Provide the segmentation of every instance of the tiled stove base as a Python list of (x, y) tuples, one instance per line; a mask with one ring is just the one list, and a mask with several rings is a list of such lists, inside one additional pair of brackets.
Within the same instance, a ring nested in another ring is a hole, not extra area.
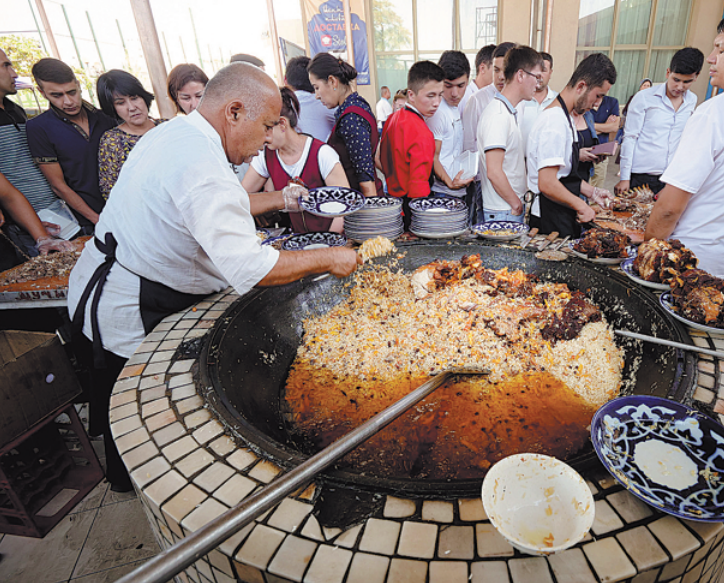
[[(283, 501), (180, 575), (182, 581), (225, 583), (240, 581), (251, 583), (282, 583), (288, 581), (311, 583), (583, 583), (626, 581), (633, 583), (716, 583), (724, 567), (724, 525), (680, 520), (654, 510), (625, 491), (602, 469), (585, 475), (596, 500), (596, 519), (588, 538), (571, 550), (544, 559), (519, 554), (498, 534), (486, 518), (480, 499), (428, 500), (387, 496), (378, 514), (346, 530), (322, 528), (312, 512), (318, 490), (313, 484)], [(203, 336), (238, 296), (232, 292), (218, 294), (185, 312), (168, 317), (151, 333), (128, 363), (114, 389), (110, 415), (113, 433), (160, 545), (165, 548), (217, 516), (275, 478), (283, 469), (235, 443), (208, 411), (190, 373), (196, 361), (176, 355), (180, 343)], [(699, 364), (699, 384), (695, 398), (724, 413), (724, 384), (720, 384), (720, 363), (704, 357)], [(723, 340), (692, 332), (696, 344), (721, 348)]]

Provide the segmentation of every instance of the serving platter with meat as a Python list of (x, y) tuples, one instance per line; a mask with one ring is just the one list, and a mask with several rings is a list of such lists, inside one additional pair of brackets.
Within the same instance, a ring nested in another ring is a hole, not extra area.
[[(540, 341), (541, 353), (573, 347), (589, 329), (610, 326), (684, 342), (689, 340), (684, 328), (667, 315), (652, 295), (632, 285), (623, 275), (587, 262), (543, 262), (521, 249), (493, 247), (473, 241), (455, 244), (397, 242), (400, 266), (393, 269), (393, 283), (403, 278), (411, 295), (409, 277), (422, 266), (437, 265), (429, 281), (453, 283), (429, 289), (430, 299), (405, 301), (406, 310), (431, 301), (442, 318), (412, 337), (401, 338), (414, 347), (444, 332), (448, 318), (458, 323), (458, 347), (476, 357), (489, 351), (468, 349), (468, 333), (484, 335), (490, 345), (510, 350), (505, 334), (518, 335), (516, 356), (503, 363), (503, 352), (489, 356), (500, 358), (487, 389), (510, 399), (509, 406), (494, 407), (488, 417), (490, 441), (506, 446), (515, 439), (527, 447), (547, 434), (530, 435), (530, 422), (536, 422), (547, 413), (568, 418), (588, 414), (588, 402), (571, 396), (575, 382), (557, 370), (529, 367), (539, 357), (526, 351), (526, 340), (543, 328), (541, 306), (525, 296), (532, 286), (551, 290), (550, 308), (558, 311), (560, 325), (549, 328), (558, 338)], [(317, 281), (310, 279), (280, 287), (257, 290), (240, 299), (218, 321), (202, 348), (199, 382), (208, 388), (207, 403), (242, 444), (286, 467), (294, 467), (320, 446), (311, 439), (302, 439), (289, 424), (291, 409), (284, 400), (293, 363), (305, 338), (305, 323), (342, 309), (356, 289), (352, 282), (330, 278)], [(484, 387), (455, 382), (451, 390), (437, 389), (453, 409), (446, 415), (422, 408), (416, 428), (417, 456), (406, 462), (396, 462), (406, 473), (393, 476), (366, 466), (343, 464), (326, 473), (322, 480), (378, 491), (478, 495), (484, 468), (473, 449), (484, 446), (480, 422), (482, 402), (475, 404)], [(624, 350), (621, 377), (621, 394), (640, 393), (683, 399), (693, 388), (694, 357), (674, 349), (617, 337), (616, 346)], [(423, 478), (430, 464), (443, 463), (432, 449), (424, 449), (439, 426), (445, 425), (452, 415), (466, 425), (454, 435), (463, 436), (468, 445), (457, 439), (456, 458), (475, 477)], [(351, 345), (343, 355), (345, 332), (340, 331), (339, 348), (328, 352), (355, 374), (364, 375), (366, 383), (373, 383), (371, 370), (357, 372)], [(299, 403), (331, 380), (333, 371), (319, 369), (301, 385)], [(577, 469), (598, 462), (586, 439), (580, 450), (561, 456)], [(404, 381), (408, 388), (445, 364), (430, 353), (432, 360)], [(375, 343), (380, 367), (410, 366), (386, 353), (390, 348), (381, 339)], [(479, 273), (490, 293), (480, 295), (472, 285), (468, 273)], [(480, 265), (460, 264), (460, 269), (448, 269), (449, 263), (480, 254)], [(396, 317), (377, 321), (377, 331), (381, 334)], [(354, 399), (366, 411), (375, 405), (374, 399)], [(602, 319), (596, 323), (594, 312), (586, 314), (588, 304), (597, 307)], [(530, 407), (525, 416), (516, 416), (516, 404)], [(577, 337), (574, 324), (581, 316), (584, 323)], [(570, 364), (586, 356), (573, 352)], [(373, 261), (391, 266), (392, 257)], [(496, 321), (491, 312), (504, 312), (503, 318)], [(368, 313), (376, 314), (372, 303)], [(357, 408), (346, 398), (348, 407)]]
[(648, 187), (644, 186), (630, 190), (620, 196), (615, 197), (609, 209), (599, 211), (594, 222), (602, 228), (621, 232), (629, 236), (633, 243), (639, 243), (643, 241), (646, 228), (654, 203), (654, 194)]
[(576, 256), (596, 262), (600, 263), (613, 265), (620, 262), (631, 255), (630, 245), (632, 240), (624, 233), (609, 229), (595, 228), (586, 231), (583, 238), (570, 242), (569, 246), (571, 250)]

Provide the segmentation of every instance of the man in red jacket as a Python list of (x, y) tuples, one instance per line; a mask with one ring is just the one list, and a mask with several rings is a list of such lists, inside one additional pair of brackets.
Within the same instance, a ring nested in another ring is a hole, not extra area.
[(409, 199), (429, 196), (430, 190), (429, 180), (433, 170), (435, 144), (433, 135), (425, 123), (425, 119), (433, 115), (441, 103), (445, 74), (439, 65), (429, 61), (421, 61), (414, 64), (408, 71), (407, 104), (388, 118), (383, 131), (380, 148), (380, 162), (387, 181), (388, 194), (395, 197), (403, 197), (404, 220), (406, 231), (410, 223)]

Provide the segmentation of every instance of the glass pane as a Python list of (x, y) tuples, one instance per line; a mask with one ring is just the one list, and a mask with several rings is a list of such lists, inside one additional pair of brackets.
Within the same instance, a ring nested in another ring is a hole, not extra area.
[(419, 56), (419, 60), (428, 60), (433, 62), (436, 63), (438, 62), (442, 53), (442, 51), (438, 52), (420, 53), (417, 55)]
[(688, 19), (691, 9), (692, 0), (659, 0), (655, 20), (653, 40), (653, 46), (676, 46), (685, 44)]
[(407, 85), (407, 72), (414, 62), (414, 58), (411, 54), (402, 56), (398, 55), (392, 56), (377, 56), (376, 60), (377, 66), (377, 82), (380, 87), (384, 85), (388, 86), (393, 96), (398, 90), (405, 89)]
[(412, 50), (413, 34), (412, 0), (374, 0), (373, 5), (373, 10), (375, 46), (376, 51)]
[(622, 108), (625, 104), (630, 96), (638, 90), (643, 74), (646, 52), (642, 50), (640, 51), (621, 51), (617, 50), (614, 55), (613, 61), (617, 72), (617, 80), (615, 84), (609, 92), (610, 95), (618, 99)]
[(578, 46), (609, 46), (611, 41), (615, 0), (581, 0), (579, 12), (578, 39)]
[(489, 44), (497, 44), (497, 22), (498, 0), (459, 0), (459, 10), (462, 50), (469, 49), (478, 49)]
[(666, 71), (670, 64), (671, 59), (676, 52), (676, 48), (671, 50), (658, 50), (652, 51), (648, 71), (648, 77), (655, 83), (663, 83), (666, 79)]
[(441, 51), (453, 48), (453, 0), (417, 0), (418, 50)]
[(650, 20), (652, 3), (651, 0), (622, 0), (620, 3), (617, 33), (617, 44), (646, 44)]
[(583, 59), (592, 54), (597, 53), (601, 53), (609, 57), (609, 51), (587, 50), (577, 50), (575, 57), (575, 66), (577, 66)]

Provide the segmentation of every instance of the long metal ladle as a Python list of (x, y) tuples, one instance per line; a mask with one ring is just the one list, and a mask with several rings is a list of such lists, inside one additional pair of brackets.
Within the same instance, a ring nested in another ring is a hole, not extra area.
[(446, 382), (451, 377), (457, 375), (486, 375), (489, 371), (470, 368), (456, 368), (441, 372), (401, 399), (270, 484), (196, 531), (162, 552), (135, 570), (118, 579), (116, 583), (166, 583), (178, 573), (208, 553), (260, 515), (274, 506), (290, 493), (308, 484), (316, 475), (383, 428)]

